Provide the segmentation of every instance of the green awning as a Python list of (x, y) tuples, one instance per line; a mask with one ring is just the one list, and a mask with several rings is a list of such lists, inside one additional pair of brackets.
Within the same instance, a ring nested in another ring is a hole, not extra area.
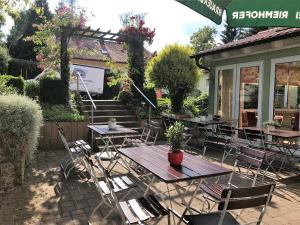
[(230, 26), (235, 27), (264, 27), (262, 26), (271, 27), (300, 27), (300, 0), (175, 0), (177, 1), (210, 19), (216, 23), (221, 25), (223, 11), (226, 11), (227, 17), (227, 22)]

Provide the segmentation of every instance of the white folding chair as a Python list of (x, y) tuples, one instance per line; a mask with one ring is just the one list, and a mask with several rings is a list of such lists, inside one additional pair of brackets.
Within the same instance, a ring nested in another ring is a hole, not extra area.
[[(127, 199), (130, 194), (134, 191), (138, 194), (137, 186), (132, 179), (127, 176), (123, 175), (119, 176), (110, 176), (108, 170), (104, 168), (100, 159), (96, 157), (96, 163), (89, 157), (85, 157), (87, 164), (90, 168), (90, 172), (94, 183), (98, 192), (99, 192), (101, 196), (101, 200), (95, 208), (89, 218), (89, 224), (91, 224), (92, 219), (96, 211), (101, 208), (102, 204), (106, 206), (110, 209), (108, 213), (106, 213), (103, 219), (107, 221), (113, 212), (117, 213), (121, 216), (122, 224), (140, 224), (145, 221), (151, 218), (162, 217), (160, 216), (169, 215), (169, 211), (164, 208), (153, 195), (149, 196), (144, 196), (137, 199)], [(99, 181), (97, 173), (101, 175), (102, 179)]]
[(79, 140), (72, 142), (67, 142), (63, 128), (58, 124), (60, 123), (56, 123), (58, 130), (59, 135), (68, 153), (63, 158), (60, 164), (61, 169), (62, 168), (65, 179), (67, 179), (71, 172), (72, 171), (77, 167), (78, 169), (82, 164), (82, 158), (84, 154), (83, 150), (84, 151), (91, 151), (91, 149), (90, 145), (83, 140)]

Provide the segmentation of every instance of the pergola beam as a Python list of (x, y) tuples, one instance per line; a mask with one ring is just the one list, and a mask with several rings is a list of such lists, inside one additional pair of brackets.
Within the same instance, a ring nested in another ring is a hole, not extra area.
[(90, 29), (90, 27), (83, 29), (78, 29), (74, 31), (73, 36), (81, 37), (86, 38), (96, 39), (100, 41), (121, 41), (123, 40), (119, 38), (121, 38), (125, 36), (119, 33), (114, 33), (109, 30), (105, 32), (100, 30), (100, 28), (99, 28), (95, 30)]

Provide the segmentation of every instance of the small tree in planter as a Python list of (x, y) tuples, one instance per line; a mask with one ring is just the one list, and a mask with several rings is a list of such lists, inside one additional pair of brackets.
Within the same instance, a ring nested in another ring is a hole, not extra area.
[(170, 146), (170, 151), (168, 154), (168, 159), (171, 165), (178, 166), (180, 166), (182, 162), (183, 158), (183, 152), (181, 151), (182, 147), (182, 144), (184, 140), (184, 135), (183, 137), (184, 129), (184, 125), (180, 122), (176, 122), (176, 123), (168, 128), (166, 134), (167, 139), (168, 143)]
[(189, 93), (193, 90), (197, 82), (199, 76), (199, 72), (195, 63), (189, 56), (193, 54), (193, 50), (188, 47), (183, 46), (178, 44), (174, 44), (165, 47), (158, 55), (150, 60), (147, 66), (146, 71), (147, 76), (149, 76), (150, 80), (154, 82), (156, 86), (160, 88), (164, 88), (168, 89), (171, 101), (171, 105), (173, 113), (180, 113), (183, 105), (183, 101), (187, 95)]

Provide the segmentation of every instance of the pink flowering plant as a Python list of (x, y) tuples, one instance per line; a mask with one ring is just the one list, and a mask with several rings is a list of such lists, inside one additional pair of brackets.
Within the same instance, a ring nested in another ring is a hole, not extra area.
[(130, 13), (126, 13), (122, 15), (121, 16), (121, 20), (123, 24), (123, 28), (119, 31), (124, 36), (120, 38), (126, 42), (139, 40), (144, 41), (145, 41), (150, 45), (152, 44), (154, 36), (155, 36), (155, 29), (151, 30), (151, 29), (145, 26), (144, 15), (145, 14), (138, 14), (134, 15)]
[[(60, 56), (61, 44), (60, 40), (62, 33), (63, 28), (65, 33), (68, 37), (68, 43), (73, 33), (77, 29), (82, 29), (86, 27), (87, 18), (86, 13), (84, 9), (76, 8), (69, 6), (65, 4), (60, 4), (55, 11), (53, 18), (49, 21), (45, 21), (45, 23), (39, 25), (33, 24), (34, 27), (37, 28), (37, 32), (32, 36), (25, 40), (34, 42), (35, 46), (35, 51), (38, 53), (36, 58), (39, 63), (39, 67), (42, 69), (47, 68), (56, 69), (60, 63)], [(68, 51), (68, 55), (72, 56), (76, 50), (69, 46)], [(87, 51), (83, 46), (79, 51)], [(74, 41), (77, 42), (77, 41), (74, 37)]]

